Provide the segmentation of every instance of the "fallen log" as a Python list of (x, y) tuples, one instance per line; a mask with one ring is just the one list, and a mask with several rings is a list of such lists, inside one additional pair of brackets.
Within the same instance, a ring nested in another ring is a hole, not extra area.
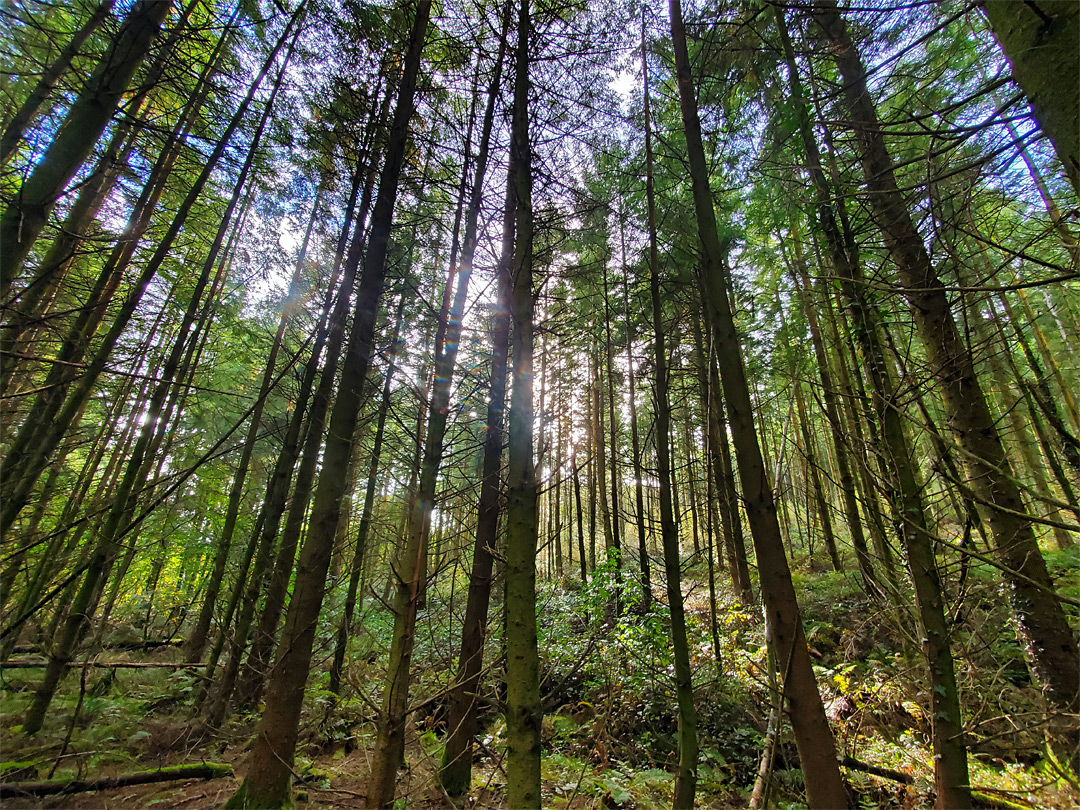
[(911, 784), (915, 781), (912, 775), (898, 771), (869, 764), (853, 758), (849, 756), (845, 756), (840, 763), (843, 767), (905, 784)]
[[(165, 640), (125, 641), (107, 642), (99, 645), (99, 649), (132, 651), (143, 650), (154, 650), (167, 647), (180, 647), (183, 643), (183, 639), (169, 639)], [(40, 654), (45, 652), (39, 645), (19, 645), (12, 650), (13, 654)]]
[[(88, 667), (107, 669), (121, 668), (126, 669), (140, 669), (169, 668), (174, 669), (197, 668), (202, 664), (163, 662), (116, 662), (92, 661), (87, 663)], [(0, 663), (0, 669), (28, 669), (45, 668), (48, 664), (47, 660), (11, 660)], [(67, 667), (81, 667), (84, 663), (77, 661), (67, 663)]]
[(203, 779), (220, 778), (233, 775), (232, 765), (217, 763), (199, 763), (188, 765), (172, 766), (115, 777), (105, 777), (88, 780), (57, 780), (10, 782), (0, 782), (0, 797), (19, 795), (41, 796), (96, 791), (161, 782), (192, 779)]

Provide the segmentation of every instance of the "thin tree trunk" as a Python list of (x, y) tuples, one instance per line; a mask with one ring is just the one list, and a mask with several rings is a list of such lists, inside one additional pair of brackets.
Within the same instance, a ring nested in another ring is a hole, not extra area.
[[(18, 383), (20, 372), (25, 366), (39, 335), (45, 332), (46, 317), (78, 248), (113, 187), (136, 144), (132, 126), (126, 123), (117, 127), (92, 176), (81, 189), (54, 241), (34, 276), (20, 292), (18, 304), (9, 308), (10, 315), (3, 331), (3, 354), (0, 358), (0, 390), (5, 396), (17, 392), (21, 387)], [(160, 173), (152, 173), (147, 185), (151, 186)], [(129, 115), (136, 116), (139, 109), (133, 109)]]
[[(449, 796), (462, 796), (471, 786), (472, 751), (477, 729), (477, 699), (480, 682), (491, 588), (493, 552), (498, 542), (502, 451), (505, 435), (506, 384), (509, 344), (511, 297), (511, 262), (513, 258), (516, 208), (516, 167), (512, 161), (508, 171), (501, 255), (496, 271), (497, 294), (500, 305), (495, 308), (492, 325), (492, 360), (483, 454), (483, 466), (476, 532), (456, 681), (448, 697), (447, 718), (448, 735), (445, 743), (440, 779)], [(512, 6), (507, 2), (507, 19)]]
[[(253, 140), (237, 186), (193, 291), (169, 356), (159, 374), (159, 381), (147, 407), (142, 431), (132, 450), (113, 505), (98, 538), (91, 562), (85, 574), (60, 638), (50, 657), (49, 666), (24, 721), (24, 732), (32, 735), (40, 729), (56, 688), (99, 600), (104, 582), (120, 549), (120, 530), (129, 523), (146, 481), (154, 449), (164, 435), (171, 416), (166, 400), (173, 388), (173, 382), (181, 368), (191, 329), (239, 196), (258, 148), (262, 130), (268, 120), (273, 98), (273, 93), (256, 135)], [(276, 92), (285, 73), (284, 66), (275, 87)]]
[(135, 73), (148, 54), (163, 22), (171, 10), (172, 0), (138, 0), (128, 14), (115, 39), (82, 89), (45, 154), (21, 187), (0, 218), (0, 243), (6, 246), (0, 257), (0, 300), (7, 301), (22, 264), (47, 222), (49, 214), (65, 188), (91, 152), (98, 138), (114, 114)]
[(603, 264), (603, 283), (606, 377), (608, 383), (606, 400), (610, 443), (610, 500), (611, 544), (608, 551), (614, 559), (615, 569), (615, 594), (614, 605), (616, 613), (621, 613), (623, 606), (623, 567), (622, 550), (623, 531), (620, 521), (620, 482), (618, 452), (618, 438), (620, 420), (616, 421), (615, 410), (616, 389), (614, 371), (614, 351), (611, 329), (612, 318), (609, 307), (608, 269), (606, 260)]
[[(636, 400), (635, 371), (633, 356), (633, 333), (630, 308), (629, 283), (629, 271), (626, 263), (624, 226), (620, 215), (620, 239), (622, 250), (623, 291), (626, 329), (626, 346), (628, 369), (629, 403), (633, 473), (635, 488), (636, 522), (638, 545), (639, 567), (642, 580), (642, 611), (646, 613), (652, 609), (652, 591), (646, 529), (646, 520), (644, 503), (642, 457), (638, 430)], [(651, 189), (651, 167), (646, 180), (647, 189)], [(651, 149), (650, 133), (646, 131), (647, 150)], [(650, 238), (654, 240), (654, 235), (650, 232)]]
[[(328, 361), (320, 368), (320, 361), (324, 348), (338, 358), (350, 299), (354, 287), (360, 252), (364, 243), (364, 228), (375, 187), (377, 120), (372, 120), (365, 157), (370, 159), (370, 166), (364, 158), (357, 161), (354, 178), (354, 189), (358, 179), (366, 175), (360, 207), (356, 214), (354, 228), (352, 205), (348, 210), (338, 241), (335, 259), (322, 309), (323, 315), (315, 334), (315, 339), (296, 399), (297, 404), (265, 494), (262, 513), (263, 517), (257, 547), (254, 570), (246, 587), (244, 602), (236, 627), (230, 655), (207, 714), (206, 727), (213, 729), (219, 727), (225, 717), (247, 643), (259, 596), (263, 592), (265, 571), (270, 562), (276, 538), (286, 511), (295, 463), (313, 428), (320, 434), (325, 420), (325, 413), (316, 419), (310, 417), (320, 392), (313, 393), (317, 379), (325, 399), (324, 387), (332, 384), (334, 372)], [(207, 678), (212, 673), (224, 639), (219, 637), (207, 668)], [(291, 570), (295, 547), (277, 556), (288, 558), (279, 564)], [(310, 482), (301, 488), (298, 483), (294, 489), (310, 490)], [(351, 233), (353, 246), (345, 256)], [(244, 588), (242, 577), (237, 587)], [(322, 382), (328, 374), (331, 380)]]
[[(263, 607), (244, 669), (238, 683), (241, 698), (239, 705), (245, 708), (257, 705), (265, 683), (266, 669), (274, 649), (279, 621), (286, 602), (290, 582), (316, 475), (325, 428), (345, 336), (344, 328), (333, 329), (328, 339), (323, 371), (308, 412), (306, 429), (307, 435), (302, 451), (301, 462), (296, 474), (281, 541), (272, 574), (267, 585)], [(344, 325), (347, 310), (352, 291), (357, 260), (349, 259), (332, 323)], [(358, 253), (357, 245), (362, 244), (362, 231), (358, 228), (351, 253)], [(344, 478), (347, 486), (351, 486), (353, 480), (347, 474)], [(344, 488), (339, 510), (345, 502)]]
[(821, 521), (822, 535), (834, 572), (841, 572), (843, 568), (833, 530), (830, 509), (822, 482), (809, 425), (801, 381), (796, 379), (793, 383), (795, 390), (795, 398), (797, 409), (797, 415), (804, 446), (803, 451), (815, 503)]
[[(418, 0), (399, 87), (398, 100), (382, 170), (358, 292), (355, 318), (343, 365), (343, 373), (330, 422), (323, 463), (326, 474), (320, 477), (313, 504), (307, 537), (302, 548), (292, 596), (278, 654), (268, 682), (266, 701), (244, 782), (225, 806), (233, 808), (285, 807), (290, 801), (291, 766), (295, 752), (305, 685), (308, 676), (318, 616), (322, 605), (325, 583), (340, 513), (341, 497), (347, 484), (339, 472), (347, 467), (362, 392), (371, 360), (376, 315), (384, 283), (390, 229), (404, 157), (422, 53), (430, 16), (431, 0)], [(335, 329), (344, 329), (344, 323), (337, 323)]]
[[(714, 380), (712, 359), (704, 350), (699, 316), (693, 319), (694, 349), (698, 377), (700, 398), (705, 422), (707, 499), (712, 532), (719, 525), (726, 552), (728, 571), (732, 589), (743, 604), (750, 605), (753, 600), (752, 592), (744, 589), (735, 548), (734, 530), (738, 527), (741, 535), (741, 522), (737, 512), (738, 504), (735, 499), (733, 482), (726, 475), (726, 468), (722, 456), (727, 445), (722, 445), (722, 438), (726, 440), (726, 428), (722, 423), (720, 402), (715, 393), (718, 386), (718, 380)], [(719, 520), (713, 520), (712, 516), (719, 503)], [(730, 481), (732, 490), (727, 489)]]
[(643, 74), (644, 122), (645, 131), (647, 216), (655, 378), (656, 430), (655, 443), (658, 466), (658, 491), (661, 531), (666, 573), (678, 719), (679, 760), (673, 795), (673, 810), (693, 810), (696, 791), (698, 758), (697, 715), (695, 707), (681, 583), (681, 558), (676, 517), (673, 512), (671, 496), (672, 483), (669, 430), (670, 412), (668, 371), (662, 308), (654, 188), (648, 64), (645, 40), (645, 11), (642, 7), (641, 51)]
[(392, 395), (392, 380), (404, 342), (400, 334), (407, 295), (402, 294), (399, 302), (392, 335), (391, 346), (367, 474), (367, 482), (360, 520), (357, 530), (353, 560), (347, 594), (335, 641), (334, 655), (330, 672), (328, 690), (337, 698), (341, 693), (341, 681), (346, 651), (359, 595), (361, 599), (360, 583), (366, 558), (380, 463), (382, 455), (386, 421)]
[[(606, 472), (605, 435), (603, 410), (601, 406), (601, 382), (598, 352), (593, 352), (590, 357), (593, 374), (592, 375), (592, 453), (594, 460), (594, 474), (589, 488), (599, 496), (599, 515), (602, 520), (602, 524), (605, 543), (605, 563), (611, 562), (608, 553), (613, 549), (615, 541), (612, 536)], [(595, 539), (595, 510), (594, 508), (593, 526)]]
[[(732, 569), (738, 578), (733, 583), (737, 588), (741, 602), (745, 605), (753, 604), (755, 600), (744, 538), (740, 501), (728, 432), (730, 421), (719, 372), (715, 339), (710, 339), (710, 348), (707, 355), (708, 375), (706, 390), (711, 402), (710, 409), (711, 416), (710, 430), (715, 430), (715, 455), (717, 482), (721, 505), (720, 515), (724, 525), (725, 541), (730, 541), (728, 550), (732, 560)], [(711, 337), (715, 330), (710, 328)]]
[(716, 227), (695, 93), (692, 81), (680, 0), (669, 0), (677, 80), (699, 233), (701, 241), (708, 306), (717, 342), (717, 356), (740, 474), (740, 481), (756, 552), (761, 587), (781, 668), (783, 689), (790, 703), (792, 722), (806, 786), (808, 803), (813, 808), (842, 808), (849, 804), (837, 760), (835, 745), (814, 676), (771, 491), (766, 476), (755, 424), (741, 349), (726, 290), (729, 272)]
[[(686, 417), (683, 421), (683, 444), (686, 449), (687, 465), (687, 484), (690, 508), (692, 541), (695, 557), (701, 554), (700, 533), (699, 502), (696, 475), (696, 463), (690, 429), (693, 419), (689, 405), (686, 406)], [(689, 403), (690, 389), (683, 389), (688, 398), (685, 402)], [(723, 555), (721, 551), (719, 559), (722, 563)]]
[[(0, 388), (7, 390), (10, 378), (20, 359), (20, 344), (29, 344), (33, 340), (19, 340), (23, 333), (43, 315), (42, 302), (47, 306), (60, 288), (69, 267), (86, 237), (85, 232), (110, 194), (137, 141), (137, 120), (151, 90), (158, 86), (176, 43), (187, 31), (188, 18), (202, 0), (188, 0), (170, 34), (161, 44), (158, 54), (133, 97), (125, 103), (125, 111), (88, 182), (84, 183), (64, 222), (33, 276), (19, 292), (17, 306), (19, 313), (4, 335), (7, 344), (14, 346), (13, 354), (0, 358)], [(196, 82), (193, 95), (196, 103), (185, 105), (165, 151), (176, 148), (176, 133), (184, 131), (194, 112), (204, 102), (208, 76), (214, 71), (224, 45), (231, 35), (232, 25), (239, 13), (237, 7)], [(163, 180), (170, 172), (166, 171), (159, 174)], [(133, 212), (132, 221), (137, 220)]]
[(532, 154), (529, 131), (529, 76), (531, 20), (529, 0), (522, 0), (519, 5), (511, 147), (511, 161), (515, 169), (516, 235), (512, 274), (512, 324), (513, 388), (508, 419), (508, 483), (506, 507), (506, 674), (507, 806), (520, 810), (538, 810), (542, 807), (541, 784), (541, 727), (542, 715), (537, 638), (535, 571), (537, 532), (537, 491), (533, 461), (533, 237)]
[(799, 241), (797, 237), (793, 241), (795, 248), (795, 271), (791, 274), (798, 290), (803, 311), (806, 317), (817, 366), (826, 419), (829, 424), (840, 489), (843, 496), (846, 519), (858, 566), (864, 582), (865, 589), (870, 593), (877, 593), (880, 588), (863, 530), (862, 518), (859, 513), (856, 486), (849, 459), (849, 451), (845, 441), (838, 400), (816, 310), (810, 298), (811, 284)]
[(577, 536), (580, 577), (581, 585), (588, 583), (588, 556), (586, 548), (584, 533), (584, 520), (581, 493), (580, 468), (577, 462), (577, 455), (578, 445), (575, 441), (572, 447), (571, 458), (571, 463), (573, 494), (573, 505)]
[(892, 164), (866, 83), (865, 69), (848, 35), (842, 19), (832, 0), (822, 0), (815, 13), (845, 81), (844, 94), (851, 113), (873, 212), (909, 300), (929, 362), (940, 385), (951, 425), (967, 455), (971, 488), (984, 508), (1000, 559), (1005, 566), (1022, 646), (1031, 657), (1031, 667), (1054, 701), (1074, 712), (1080, 707), (1080, 672), (1076, 665), (1077, 649), (1060, 603), (1054, 596), (1053, 586), (998, 434), (973, 366), (971, 356), (957, 329), (945, 290), (935, 272), (896, 183)]

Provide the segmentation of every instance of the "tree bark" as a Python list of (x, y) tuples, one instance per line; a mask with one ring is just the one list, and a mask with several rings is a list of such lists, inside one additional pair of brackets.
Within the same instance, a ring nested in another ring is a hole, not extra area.
[[(475, 170), (465, 218), (465, 230), (459, 266), (455, 243), (452, 247), (444, 303), (436, 335), (432, 395), (418, 487), (409, 504), (408, 537), (404, 552), (396, 568), (398, 584), (393, 607), (395, 621), (384, 701), (384, 712), (367, 799), (369, 807), (383, 807), (393, 803), (397, 772), (404, 749), (404, 730), (418, 602), (426, 574), (427, 551), (438, 476), (443, 457), (445, 436), (450, 410), (450, 397), (465, 307), (472, 273), (483, 187), (487, 169), (496, 103), (501, 76), (509, 19), (507, 12), (493, 76), (487, 95)], [(451, 304), (449, 292), (456, 274), (457, 285)], [(464, 203), (465, 187), (463, 173), (461, 196)]]
[(344, 360), (342, 377), (331, 418), (321, 474), (314, 498), (307, 537), (302, 547), (287, 618), (276, 660), (269, 677), (265, 705), (244, 782), (226, 805), (231, 808), (270, 808), (286, 806), (290, 800), (291, 764), (294, 758), (304, 693), (340, 509), (341, 497), (347, 483), (339, 472), (347, 467), (362, 392), (371, 359), (376, 316), (384, 282), (390, 230), (404, 158), (422, 52), (427, 33), (431, 7), (430, 0), (418, 0), (400, 82), (397, 105), (382, 170), (357, 297), (356, 313)]
[[(512, 162), (508, 169), (501, 255), (496, 271), (498, 304), (495, 308), (492, 325), (492, 356), (483, 458), (483, 467), (476, 532), (456, 680), (448, 699), (447, 718), (448, 735), (445, 744), (440, 777), (448, 796), (462, 796), (471, 786), (472, 748), (477, 729), (477, 697), (481, 674), (492, 579), (493, 552), (498, 542), (502, 451), (505, 435), (506, 380), (508, 363), (511, 299), (511, 263), (513, 258), (516, 208), (516, 167)], [(512, 6), (507, 2), (507, 19)]]
[[(646, 516), (644, 503), (642, 458), (637, 419), (635, 372), (633, 356), (633, 330), (631, 318), (629, 286), (629, 270), (626, 263), (624, 227), (620, 213), (620, 239), (622, 250), (623, 289), (626, 336), (626, 345), (628, 372), (629, 412), (631, 432), (631, 443), (635, 499), (639, 565), (642, 581), (642, 611), (646, 613), (652, 609), (652, 590), (646, 527)], [(646, 136), (647, 160), (651, 161), (651, 136), (647, 129)], [(646, 187), (650, 194), (652, 187), (651, 164), (647, 172)], [(650, 239), (655, 242), (655, 234), (650, 231)], [(656, 202), (650, 198), (654, 210)], [(644, 41), (642, 45), (644, 61)], [(655, 227), (655, 222), (651, 222), (651, 227)], [(648, 90), (646, 86), (646, 105)], [(653, 209), (653, 221), (656, 214)], [(662, 438), (658, 435), (657, 442)]]
[(673, 810), (693, 810), (696, 791), (698, 758), (697, 715), (695, 707), (681, 583), (681, 557), (677, 525), (671, 499), (672, 477), (671, 470), (669, 381), (662, 308), (654, 188), (648, 64), (645, 40), (645, 11), (642, 7), (642, 40), (641, 44), (646, 162), (647, 225), (649, 234), (649, 258), (655, 378), (656, 430), (655, 443), (658, 467), (658, 492), (662, 543), (664, 552), (673, 654), (676, 698), (678, 709), (678, 734), (679, 756), (673, 796)]
[(1026, 651), (1036, 678), (1045, 685), (1053, 700), (1075, 712), (1080, 706), (1080, 669), (1076, 666), (1077, 648), (1035, 538), (996, 426), (988, 408), (968, 350), (957, 329), (945, 289), (938, 278), (897, 185), (892, 164), (866, 83), (865, 69), (832, 0), (821, 0), (814, 13), (828, 41), (845, 82), (844, 93), (859, 148), (871, 209), (903, 284), (929, 361), (942, 392), (952, 429), (966, 452), (972, 490), (984, 508), (999, 557), (1010, 573), (1006, 573), (1022, 646)]
[(0, 168), (6, 166), (26, 130), (35, 119), (41, 107), (59, 80), (69, 69), (73, 60), (78, 54), (80, 49), (110, 14), (116, 0), (102, 0), (94, 11), (72, 35), (53, 61), (42, 73), (36, 85), (13, 116), (8, 121), (0, 138)]
[(520, 0), (518, 17), (511, 148), (516, 198), (516, 234), (512, 274), (512, 325), (513, 387), (508, 422), (508, 484), (506, 508), (506, 674), (507, 806), (520, 810), (539, 810), (541, 806), (541, 708), (536, 614), (535, 565), (537, 534), (537, 491), (533, 461), (533, 242), (532, 157), (529, 130), (529, 44), (531, 29), (530, 0)]
[(991, 28), (1012, 68), (1013, 78), (1027, 96), (1040, 127), (1052, 143), (1074, 190), (1080, 195), (1080, 98), (1073, 87), (1063, 88), (1061, 83), (1064, 76), (1074, 76), (1077, 68), (1077, 54), (1080, 50), (1080, 6), (1073, 0), (1039, 0), (1035, 2), (1003, 2), (999, 0), (984, 0), (981, 4)]
[(904, 432), (902, 415), (895, 400), (892, 377), (878, 333), (880, 329), (878, 311), (865, 301), (859, 273), (837, 229), (817, 146), (814, 141), (782, 8), (775, 6), (774, 11), (783, 42), (793, 96), (799, 117), (800, 133), (816, 191), (819, 221), (830, 247), (834, 268), (840, 276), (841, 288), (848, 301), (852, 325), (864, 355), (873, 386), (875, 408), (881, 428), (882, 449), (895, 477), (891, 489), (898, 501), (893, 505), (900, 519), (899, 528), (913, 582), (923, 636), (923, 650), (930, 672), (935, 781), (937, 791), (936, 806), (940, 808), (965, 808), (971, 806), (966, 749), (950, 644), (950, 631), (944, 612), (941, 586), (916, 464)]
[(329, 677), (328, 691), (338, 697), (341, 693), (341, 682), (347, 645), (354, 619), (367, 550), (378, 478), (378, 471), (383, 448), (386, 421), (392, 395), (392, 382), (404, 341), (401, 336), (404, 307), (408, 296), (404, 294), (400, 298), (391, 340), (391, 350), (386, 371), (367, 475), (367, 482), (360, 520), (357, 530), (352, 565), (346, 598), (335, 641), (335, 649)]
[(114, 114), (133, 76), (148, 54), (159, 31), (172, 6), (171, 0), (138, 0), (128, 14), (115, 39), (76, 99), (47, 151), (0, 218), (0, 243), (6, 246), (0, 257), (0, 300), (7, 300), (22, 264), (47, 222), (48, 216), (64, 189), (91, 152), (98, 138)]
[(755, 426), (741, 350), (726, 291), (728, 270), (716, 225), (694, 88), (692, 83), (680, 0), (669, 0), (677, 80), (699, 233), (703, 256), (703, 274), (708, 291), (707, 302), (717, 340), (717, 354), (746, 508), (756, 551), (762, 592), (783, 676), (783, 687), (790, 704), (792, 722), (806, 785), (808, 804), (813, 808), (841, 808), (849, 804), (837, 761), (835, 745), (814, 676), (771, 491), (766, 476)]

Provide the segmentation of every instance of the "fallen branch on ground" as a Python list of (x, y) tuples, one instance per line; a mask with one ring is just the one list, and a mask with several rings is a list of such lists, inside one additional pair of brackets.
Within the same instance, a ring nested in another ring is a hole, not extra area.
[(911, 784), (915, 781), (912, 775), (898, 771), (869, 764), (845, 755), (840, 763), (843, 767), (905, 784)]
[[(119, 668), (128, 669), (145, 669), (160, 668), (183, 669), (200, 667), (201, 664), (159, 662), (114, 662), (93, 661), (86, 663), (89, 667), (109, 669)], [(0, 669), (27, 669), (44, 668), (48, 666), (48, 660), (10, 660), (0, 663)], [(72, 667), (80, 667), (84, 664), (77, 662), (69, 662), (67, 666)]]
[[(111, 642), (100, 645), (100, 649), (121, 650), (153, 650), (168, 647), (180, 647), (184, 643), (180, 638), (170, 640), (128, 641)], [(35, 654), (44, 652), (39, 645), (18, 645), (13, 650), (13, 654)]]
[(0, 782), (0, 796), (25, 795), (41, 796), (94, 791), (176, 780), (220, 778), (233, 775), (232, 765), (216, 763), (199, 763), (188, 765), (173, 766), (116, 777), (106, 777), (89, 780), (57, 780), (14, 782)]

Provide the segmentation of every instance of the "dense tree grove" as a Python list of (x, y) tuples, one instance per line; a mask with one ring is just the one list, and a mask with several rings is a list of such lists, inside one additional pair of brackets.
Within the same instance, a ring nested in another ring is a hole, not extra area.
[(378, 0), (1, 0), (0, 10), (0, 442), (0, 793), (11, 806), (360, 807), (1073, 807), (1080, 801), (1080, 83), (1080, 4), (1074, 0), (741, 0), (700, 3)]

